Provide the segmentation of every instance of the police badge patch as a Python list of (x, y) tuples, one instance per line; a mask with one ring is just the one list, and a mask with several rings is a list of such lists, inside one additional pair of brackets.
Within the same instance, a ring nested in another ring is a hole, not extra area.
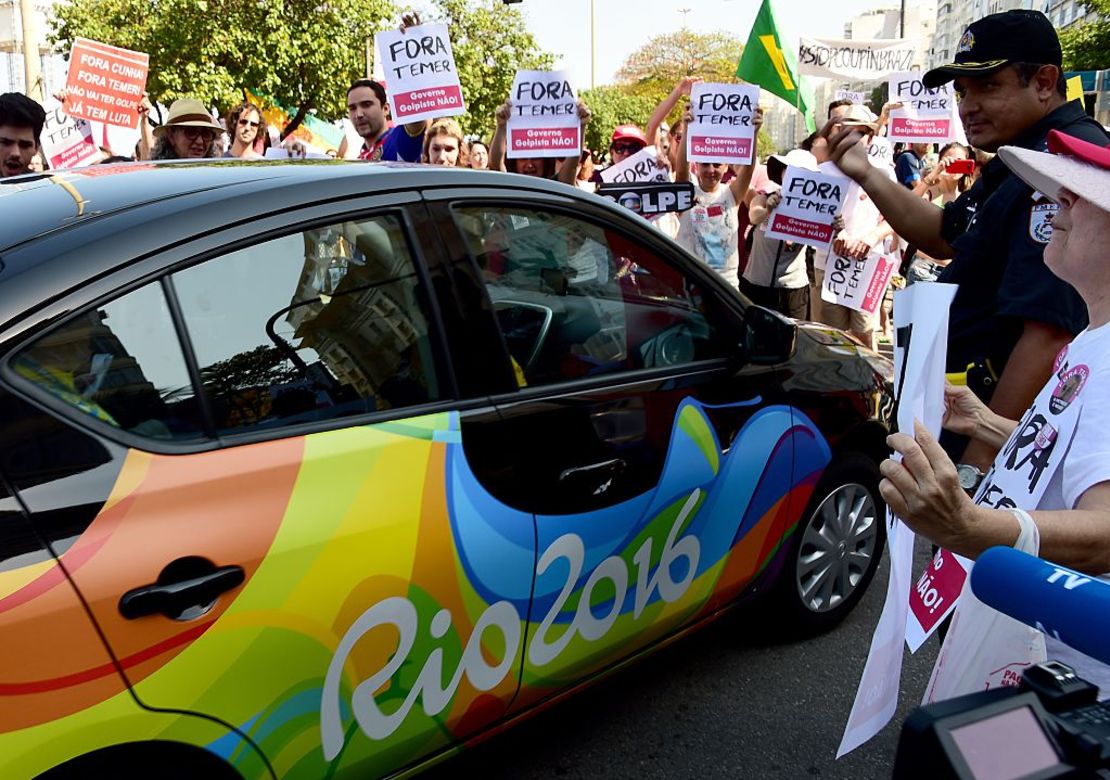
[(967, 53), (971, 52), (975, 42), (973, 34), (969, 28), (963, 34), (959, 40), (957, 45), (956, 54)]
[(1035, 242), (1042, 244), (1048, 244), (1052, 236), (1052, 220), (1059, 208), (1058, 204), (1052, 203), (1039, 203), (1033, 205), (1030, 212), (1029, 235)]

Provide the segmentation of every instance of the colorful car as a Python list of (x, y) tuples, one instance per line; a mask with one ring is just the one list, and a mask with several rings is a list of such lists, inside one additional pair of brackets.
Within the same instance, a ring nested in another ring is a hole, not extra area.
[(106, 166), (0, 183), (6, 225), (0, 246), (0, 777), (358, 778), (413, 773), (513, 723), (626, 661), (704, 623), (757, 591), (777, 601), (767, 620), (809, 632), (830, 629), (857, 603), (878, 566), (885, 528), (876, 481), (891, 409), (889, 363), (834, 330), (792, 322), (752, 305), (642, 219), (600, 198), (527, 177), (413, 166), (233, 163)]

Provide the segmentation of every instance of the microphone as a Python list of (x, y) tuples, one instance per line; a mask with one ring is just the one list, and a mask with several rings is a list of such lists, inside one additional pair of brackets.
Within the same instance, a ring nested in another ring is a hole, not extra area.
[(1110, 664), (1110, 583), (1010, 548), (998, 546), (988, 549), (975, 561), (971, 571), (971, 586), (973, 594), (987, 605), (1058, 640), (1099, 661)]

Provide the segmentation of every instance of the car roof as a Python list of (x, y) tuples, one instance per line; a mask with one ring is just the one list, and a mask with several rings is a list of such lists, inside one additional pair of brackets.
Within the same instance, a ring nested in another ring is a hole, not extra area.
[(333, 160), (273, 161), (220, 160), (121, 163), (0, 179), (0, 211), (4, 216), (4, 228), (0, 236), (0, 253), (88, 222), (130, 213), (138, 220), (141, 209), (173, 199), (216, 201), (277, 188), (330, 181), (339, 186), (344, 180), (365, 179), (363, 194), (383, 191), (466, 184), (485, 186), (544, 187), (544, 179), (513, 177), (510, 182), (503, 174), (403, 163), (373, 163)]

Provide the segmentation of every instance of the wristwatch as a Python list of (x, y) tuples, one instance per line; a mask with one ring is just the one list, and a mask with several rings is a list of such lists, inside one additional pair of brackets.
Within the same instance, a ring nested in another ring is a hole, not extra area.
[(974, 465), (963, 463), (959, 463), (956, 467), (959, 483), (961, 487), (969, 494), (973, 494), (986, 474)]

